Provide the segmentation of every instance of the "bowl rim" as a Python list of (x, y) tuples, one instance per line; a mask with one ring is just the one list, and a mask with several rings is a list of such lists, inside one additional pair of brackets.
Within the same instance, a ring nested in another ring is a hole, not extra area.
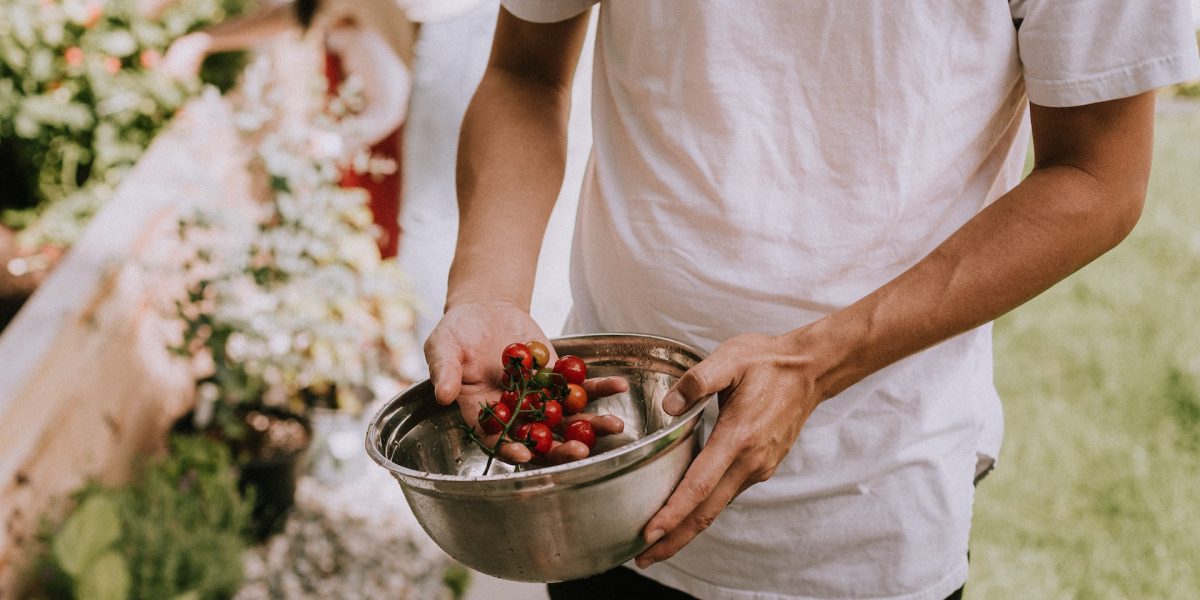
[[(675, 423), (637, 440), (619, 447), (581, 460), (529, 470), (493, 475), (477, 475), (469, 476), (432, 473), (420, 471), (399, 465), (384, 455), (374, 442), (380, 435), (380, 418), (406, 396), (421, 386), (432, 386), (431, 380), (427, 378), (412, 384), (380, 407), (369, 422), (365, 438), (366, 449), (371, 458), (394, 475), (432, 484), (443, 483), (454, 484), (475, 482), (486, 483), (522, 482), (545, 477), (553, 477), (585, 469), (605, 462), (616, 461), (645, 447), (655, 444), (697, 421), (716, 394), (711, 394), (701, 399), (678, 417)], [(629, 337), (664, 342), (697, 357), (697, 363), (705, 358), (708, 354), (691, 345), (668, 337), (641, 333), (608, 332), (571, 335), (552, 338), (550, 343), (602, 338)]]

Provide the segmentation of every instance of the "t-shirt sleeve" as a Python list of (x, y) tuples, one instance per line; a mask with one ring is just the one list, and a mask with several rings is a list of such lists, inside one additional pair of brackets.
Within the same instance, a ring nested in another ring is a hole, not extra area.
[(1032, 103), (1053, 107), (1076, 106), (1131, 96), (1162, 86), (1200, 77), (1200, 54), (1197, 49), (1194, 25), (1187, 0), (1011, 0), (1014, 22), (1019, 24), (1017, 32), (1018, 48), (1024, 71), (1027, 94)]
[(549, 23), (562, 21), (579, 14), (596, 4), (600, 0), (502, 0), (502, 5), (515, 16), (527, 21), (543, 23)]

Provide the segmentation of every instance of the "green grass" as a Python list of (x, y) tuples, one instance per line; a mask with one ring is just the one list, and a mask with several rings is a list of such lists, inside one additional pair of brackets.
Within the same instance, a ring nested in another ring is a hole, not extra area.
[(1200, 104), (1160, 113), (1157, 124), (1155, 158), (1146, 209), (1136, 230), (1121, 246), (1000, 321), (996, 325), (996, 375), (1006, 414), (1006, 435), (999, 468), (979, 486), (972, 538), (972, 569), (967, 588), (970, 597), (1059, 599), (1196, 598), (1200, 591)]

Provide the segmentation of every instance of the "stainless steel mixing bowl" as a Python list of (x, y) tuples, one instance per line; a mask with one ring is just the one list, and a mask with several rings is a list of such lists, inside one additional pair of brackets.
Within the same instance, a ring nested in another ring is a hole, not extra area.
[(429, 380), (416, 384), (385, 405), (369, 424), (365, 446), (371, 457), (396, 477), (417, 519), (434, 541), (449, 555), (472, 569), (508, 580), (550, 582), (591, 576), (626, 562), (646, 547), (640, 531), (668, 498), (701, 446), (697, 426), (710, 397), (676, 418), (662, 411), (662, 398), (682, 373), (702, 359), (702, 353), (684, 344), (660, 337), (631, 334), (604, 334), (562, 338), (552, 341), (558, 355), (575, 354), (586, 361), (589, 377), (618, 375), (628, 379), (630, 392), (591, 401), (587, 411), (620, 416), (625, 422), (624, 433), (600, 438), (590, 458), (566, 465), (518, 469), (496, 461), (487, 476), (481, 475), (488, 456), (468, 440), (458, 427), (462, 422), (458, 407), (437, 405)]

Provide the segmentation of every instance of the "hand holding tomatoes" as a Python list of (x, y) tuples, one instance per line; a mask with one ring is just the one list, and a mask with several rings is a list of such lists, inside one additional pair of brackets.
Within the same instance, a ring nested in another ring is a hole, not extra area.
[[(495, 438), (485, 441), (468, 428), (468, 436), (494, 458), (501, 455), (515, 462), (525, 462), (531, 459), (560, 463), (587, 457), (595, 445), (597, 433), (610, 434), (623, 431), (623, 422), (613, 415), (599, 416), (583, 414), (588, 400), (586, 363), (578, 357), (569, 355), (560, 357), (550, 365), (551, 357), (549, 350), (543, 343), (536, 341), (508, 344), (501, 353), (501, 386), (503, 390), (498, 401), (492, 401), (481, 407), (476, 419), (479, 429)], [(490, 459), (484, 471), (485, 475), (492, 465)], [(615, 378), (610, 378), (608, 385), (616, 384)]]
[[(515, 414), (518, 401), (525, 397), (512, 390), (517, 380), (526, 375), (526, 370), (534, 376), (544, 370), (548, 378), (554, 378), (555, 357), (543, 333), (524, 308), (513, 302), (496, 300), (471, 300), (450, 306), (424, 345), (436, 399), (441, 404), (457, 403), (464, 421), (490, 449), (500, 438), (500, 433), (489, 433), (480, 422), (482, 408), (499, 400)], [(587, 397), (597, 398), (628, 391), (628, 383), (620, 377), (602, 377), (585, 380), (581, 386), (584, 403), (570, 404), (566, 398), (556, 399), (563, 407), (563, 423), (583, 417), (591, 422), (598, 436), (622, 432), (624, 423), (614, 415), (597, 416), (571, 412), (578, 406), (581, 411)], [(586, 458), (591, 451), (581, 442), (553, 440), (549, 454), (537, 460), (549, 463), (560, 463)], [(535, 458), (533, 451), (521, 443), (507, 441), (499, 447), (499, 457), (510, 463), (527, 463)], [(530, 360), (527, 364), (524, 352), (515, 347), (509, 355), (504, 352), (513, 340), (532, 340), (523, 343), (528, 349)], [(513, 364), (508, 358), (519, 359), (520, 368), (505, 369), (505, 364)], [(580, 396), (577, 391), (573, 401), (578, 402)]]

